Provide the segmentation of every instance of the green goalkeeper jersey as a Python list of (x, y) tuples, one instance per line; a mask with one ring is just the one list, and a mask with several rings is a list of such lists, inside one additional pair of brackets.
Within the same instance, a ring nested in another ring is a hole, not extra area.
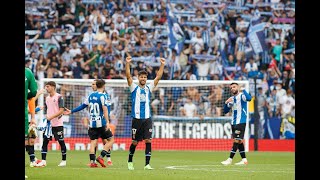
[(32, 72), (29, 68), (25, 68), (25, 134), (27, 137), (28, 133), (29, 124), (28, 119), (28, 99), (29, 99), (36, 96), (37, 92), (38, 86), (33, 73)]
[[(25, 102), (26, 104), (27, 105), (27, 100), (33, 97), (35, 97), (37, 92), (38, 86), (33, 73), (32, 72), (29, 68), (25, 68)], [(26, 106), (26, 108), (28, 107)]]

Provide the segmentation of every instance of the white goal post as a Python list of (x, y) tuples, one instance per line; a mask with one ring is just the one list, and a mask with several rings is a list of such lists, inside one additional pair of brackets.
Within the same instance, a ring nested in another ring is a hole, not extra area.
[[(249, 94), (249, 81), (245, 80), (237, 81), (213, 80), (160, 80), (152, 95), (152, 118), (154, 123), (153, 136), (153, 148), (156, 150), (197, 150), (220, 151), (229, 151), (232, 145), (231, 132), (231, 112), (226, 115), (222, 114), (224, 101), (231, 96), (228, 89), (231, 82), (235, 82), (246, 89)], [(115, 135), (115, 144), (112, 149), (126, 150), (129, 148), (131, 140), (131, 117), (130, 119), (131, 107), (130, 93), (126, 79), (106, 79), (106, 91), (110, 94), (112, 101), (110, 121), (116, 126)], [(90, 92), (92, 92), (91, 85), (93, 79), (71, 79), (49, 78), (43, 78), (38, 81), (40, 89), (44, 88), (46, 82), (53, 81), (57, 83), (57, 92), (64, 96), (65, 104), (68, 109), (72, 109), (80, 105)], [(70, 150), (85, 150), (79, 148), (81, 143), (86, 144), (88, 139), (86, 128), (83, 119), (88, 116), (86, 109), (69, 116), (64, 116), (65, 126), (64, 130), (67, 146)], [(184, 112), (188, 111), (184, 106), (187, 102), (189, 97), (196, 108), (196, 113), (189, 117)], [(244, 140), (245, 144), (245, 151), (249, 152), (249, 112), (248, 114)], [(37, 102), (39, 106), (43, 106), (46, 94), (40, 96)], [(38, 113), (38, 122), (44, 118), (43, 110)], [(42, 144), (42, 136), (39, 136), (39, 143)], [(249, 102), (246, 109), (249, 111)], [(137, 83), (136, 79), (133, 83)]]

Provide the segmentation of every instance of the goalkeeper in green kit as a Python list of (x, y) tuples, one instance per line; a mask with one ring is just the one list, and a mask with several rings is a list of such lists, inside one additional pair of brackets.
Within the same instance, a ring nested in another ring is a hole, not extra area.
[(29, 99), (36, 96), (37, 92), (38, 86), (33, 73), (32, 72), (29, 68), (25, 68), (25, 138), (27, 138), (28, 134), (29, 125), (28, 114), (28, 99)]
[[(29, 128), (28, 111), (28, 99), (30, 99), (36, 96), (37, 92), (38, 86), (33, 73), (32, 72), (29, 68), (25, 68), (25, 136), (26, 146), (28, 141), (29, 135), (29, 131), (28, 133)], [(31, 119), (31, 123), (36, 123), (34, 119)], [(35, 103), (35, 101), (32, 101), (32, 103)], [(27, 178), (27, 176), (24, 177)]]

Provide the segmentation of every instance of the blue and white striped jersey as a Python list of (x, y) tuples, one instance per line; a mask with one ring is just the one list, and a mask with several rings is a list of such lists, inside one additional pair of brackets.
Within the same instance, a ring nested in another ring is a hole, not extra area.
[(146, 84), (144, 88), (140, 88), (137, 84), (133, 83), (131, 84), (130, 89), (132, 102), (132, 106), (131, 117), (138, 119), (144, 119), (151, 118), (151, 106), (150, 108), (151, 100), (151, 93), (154, 87), (154, 81), (150, 82), (152, 83)]
[[(105, 91), (103, 92), (106, 96), (107, 102), (108, 113), (110, 119), (111, 105), (111, 98), (109, 94)], [(94, 91), (97, 92), (99, 91)]]
[(237, 50), (241, 52), (245, 52), (246, 46), (245, 42), (246, 44), (246, 37), (238, 37), (236, 40), (236, 44), (238, 44), (238, 49)]
[(105, 96), (106, 96), (107, 104), (109, 118), (110, 118), (111, 106), (111, 99), (110, 95), (106, 92), (104, 92)]
[(106, 126), (106, 120), (104, 116), (103, 110), (103, 106), (107, 106), (108, 110), (108, 114), (110, 115), (110, 107), (111, 101), (110, 103), (110, 98), (107, 94), (100, 92), (96, 92), (98, 91), (91, 93), (85, 101), (84, 104), (88, 105), (89, 107), (89, 116), (90, 114), (89, 121), (89, 127), (92, 128), (97, 128), (101, 127)]
[(226, 108), (225, 106), (225, 114), (227, 111), (228, 113), (231, 107), (232, 113), (232, 119), (231, 124), (234, 125), (242, 123), (246, 123), (248, 113), (247, 104), (248, 101), (251, 101), (251, 95), (249, 94), (244, 90), (237, 95), (233, 96), (233, 101), (232, 103), (228, 103), (228, 105), (224, 105), (228, 107)]

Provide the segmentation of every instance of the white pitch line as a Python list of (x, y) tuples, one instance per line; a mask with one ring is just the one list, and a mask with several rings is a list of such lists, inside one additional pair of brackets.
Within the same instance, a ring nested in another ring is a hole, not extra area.
[[(220, 166), (221, 168), (226, 167), (226, 166), (222, 165), (183, 165), (179, 166), (169, 166), (165, 167), (166, 169), (181, 170), (189, 170), (206, 171), (213, 171), (220, 172), (218, 171), (227, 172), (245, 172), (243, 173), (250, 172), (260, 172), (277, 173), (294, 173), (294, 171), (286, 170), (280, 171), (282, 170), (275, 170), (277, 171), (269, 170), (248, 170), (240, 167), (244, 167), (242, 166), (228, 166), (229, 167), (233, 167), (231, 168), (237, 167), (237, 169), (221, 169), (203, 168), (195, 168), (193, 167), (200, 166), (208, 166), (215, 167)], [(267, 165), (275, 165), (273, 164), (264, 164)], [(288, 165), (293, 165), (291, 164), (285, 164)], [(284, 165), (283, 163), (282, 165)], [(239, 169), (240, 168), (242, 169)]]
[[(193, 165), (187, 165), (171, 166), (166, 166), (169, 167), (184, 167), (199, 166), (218, 166), (225, 167), (227, 166), (225, 166), (220, 163), (213, 163), (209, 165), (202, 165), (204, 164), (195, 165), (197, 164)], [(278, 165), (282, 165), (280, 166), (286, 165), (293, 166), (296, 164), (250, 164), (247, 166), (254, 165), (254, 166), (257, 165), (271, 166)], [(245, 167), (243, 166), (229, 165), (228, 167), (233, 167), (231, 166), (238, 167)]]
[[(100, 169), (104, 169), (108, 170), (108, 169), (112, 170), (119, 169), (125, 169), (123, 168), (115, 168), (111, 167), (113, 168), (109, 167), (105, 168), (101, 167), (96, 168), (84, 167), (83, 168), (79, 167), (78, 168), (76, 167), (62, 167), (58, 169), (61, 170), (71, 170), (69, 169), (78, 170), (91, 170)], [(48, 167), (35, 167), (33, 168), (42, 169), (56, 169), (58, 168)]]

